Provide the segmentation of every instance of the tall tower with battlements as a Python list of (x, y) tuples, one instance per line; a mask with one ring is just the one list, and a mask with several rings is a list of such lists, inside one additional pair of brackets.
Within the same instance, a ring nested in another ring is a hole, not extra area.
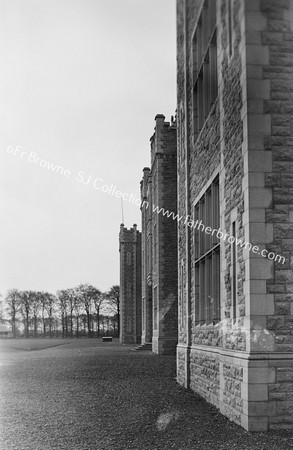
[(141, 343), (141, 233), (137, 230), (137, 226), (135, 223), (132, 228), (128, 229), (122, 223), (120, 227), (119, 240), (120, 264), (120, 342), (125, 344), (132, 343)]

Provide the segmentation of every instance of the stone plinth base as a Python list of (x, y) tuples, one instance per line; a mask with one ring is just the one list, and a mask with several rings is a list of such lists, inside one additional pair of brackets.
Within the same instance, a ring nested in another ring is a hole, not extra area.
[(212, 347), (196, 346), (189, 347), (182, 345), (177, 345), (177, 381), (182, 385), (190, 388), (211, 403), (220, 409), (221, 413), (248, 431), (266, 431), (276, 429), (293, 429), (293, 353), (269, 353), (251, 354), (244, 352), (234, 352)]

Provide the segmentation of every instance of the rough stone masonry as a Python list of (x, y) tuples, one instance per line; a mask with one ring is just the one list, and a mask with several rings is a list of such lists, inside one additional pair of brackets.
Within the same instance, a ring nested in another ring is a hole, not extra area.
[(259, 431), (280, 428), (293, 428), (293, 165), (293, 0), (229, 0), (211, 1), (177, 0), (178, 140), (178, 213), (184, 216), (197, 214), (209, 223), (219, 217), (221, 230), (284, 256), (285, 264), (275, 262), (240, 247), (235, 249), (230, 243), (205, 241), (181, 222), (178, 226), (179, 308), (179, 341), (177, 349), (177, 378), (179, 383), (194, 390), (219, 408), (223, 414), (250, 431)]

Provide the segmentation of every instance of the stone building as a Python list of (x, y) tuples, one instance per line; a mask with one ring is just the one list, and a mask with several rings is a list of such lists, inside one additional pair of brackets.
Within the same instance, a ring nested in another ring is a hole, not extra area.
[(293, 427), (293, 170), (293, 51), (293, 0), (177, 0), (178, 136), (178, 214), (183, 217), (178, 224), (179, 298), (179, 341), (177, 349), (177, 378), (179, 383), (194, 390), (207, 400), (218, 407), (222, 413), (248, 430), (255, 431)]
[(141, 343), (141, 234), (137, 229), (137, 225), (133, 224), (133, 228), (128, 229), (121, 223), (119, 237), (120, 265), (120, 343)]
[(153, 314), (152, 291), (152, 205), (152, 196), (151, 198), (152, 191), (150, 169), (146, 167), (143, 170), (143, 178), (141, 182), (141, 196), (142, 238), (142, 344), (147, 344), (152, 343), (153, 329)]
[(159, 354), (176, 354), (176, 347), (178, 340), (178, 280), (177, 257), (177, 158), (176, 125), (174, 121), (166, 123), (164, 115), (157, 115), (155, 119), (156, 124), (154, 133), (151, 139), (151, 168), (144, 168), (141, 186), (142, 240), (142, 344), (152, 342), (152, 351)]

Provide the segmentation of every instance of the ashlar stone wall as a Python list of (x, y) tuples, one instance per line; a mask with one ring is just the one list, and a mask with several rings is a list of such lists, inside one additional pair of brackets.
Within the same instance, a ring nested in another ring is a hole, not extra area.
[[(187, 223), (181, 222), (178, 227), (179, 318), (178, 322), (179, 340), (177, 348), (177, 379), (180, 384), (190, 387), (219, 408), (221, 412), (248, 430), (257, 431), (279, 428), (293, 428), (293, 383), (292, 379), (293, 357), (293, 277), (292, 272), (293, 212), (292, 137), (293, 87), (293, 0), (220, 0), (217, 4), (217, 48), (218, 96), (200, 132), (195, 136), (193, 124), (193, 56), (192, 41), (204, 1), (177, 0), (178, 138), (178, 210), (181, 216), (191, 215), (193, 206), (213, 178), (218, 174), (220, 193), (220, 230), (230, 236), (235, 223), (236, 237), (252, 245), (236, 247), (236, 268), (232, 268), (232, 245), (226, 240), (220, 241), (220, 291), (221, 321), (215, 324), (199, 324), (195, 280), (193, 235)], [(232, 275), (236, 272), (236, 289), (232, 283)], [(273, 253), (280, 258), (275, 260)]]

